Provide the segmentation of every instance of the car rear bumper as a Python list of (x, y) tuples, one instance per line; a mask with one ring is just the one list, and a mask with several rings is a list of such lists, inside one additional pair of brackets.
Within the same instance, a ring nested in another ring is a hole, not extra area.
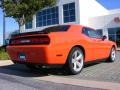
[(51, 48), (51, 47), (47, 45), (42, 45), (44, 46), (40, 45), (26, 45), (24, 46), (7, 46), (7, 51), (10, 57), (13, 62), (21, 63), (25, 63), (38, 64), (42, 64), (46, 65), (53, 64), (63, 64), (65, 63), (65, 59), (64, 55), (60, 54), (62, 53), (58, 53), (56, 52), (60, 52), (54, 48)]

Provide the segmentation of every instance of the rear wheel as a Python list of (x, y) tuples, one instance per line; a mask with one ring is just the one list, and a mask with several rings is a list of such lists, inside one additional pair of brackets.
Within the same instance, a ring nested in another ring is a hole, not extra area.
[(67, 60), (66, 67), (66, 69), (69, 73), (74, 75), (80, 73), (83, 68), (84, 64), (84, 55), (82, 49), (81, 49), (77, 47), (76, 47), (71, 50)]
[(112, 62), (114, 62), (116, 58), (116, 51), (115, 47), (112, 47), (111, 50), (109, 57), (107, 61)]

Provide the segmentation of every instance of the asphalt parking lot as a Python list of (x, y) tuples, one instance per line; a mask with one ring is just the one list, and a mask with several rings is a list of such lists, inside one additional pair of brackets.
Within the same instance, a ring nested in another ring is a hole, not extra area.
[[(49, 69), (39, 70), (32, 71), (27, 68), (23, 65), (13, 65), (15, 64), (4, 66), (0, 66), (0, 73), (4, 73), (14, 75), (25, 77), (33, 77), (53, 75), (58, 76), (69, 78), (83, 79), (92, 80), (107, 81), (111, 82), (115, 82), (120, 83), (120, 52), (117, 52), (117, 54), (116, 61), (112, 63), (106, 62), (101, 62), (85, 66), (85, 67), (80, 74), (72, 76), (71, 75), (67, 75), (66, 72), (62, 72), (64, 71), (58, 68)], [(6, 69), (5, 71), (3, 70)]]
[(120, 51), (118, 52), (117, 53), (116, 61), (112, 63), (106, 62), (102, 62), (86, 66), (83, 70), (79, 75), (71, 76), (68, 77), (73, 78), (82, 79), (93, 80), (102, 81), (115, 82), (120, 83)]
[[(7, 64), (5, 62), (5, 65), (0, 65), (0, 78), (1, 76), (2, 75), (14, 76), (27, 78), (29, 79), (30, 78), (35, 79), (41, 77), (43, 78), (47, 76), (51, 76), (60, 77), (58, 78), (62, 77), (70, 79), (74, 79), (79, 80), (83, 79), (84, 80), (88, 80), (101, 81), (105, 82), (120, 83), (120, 67), (119, 69), (120, 65), (120, 52), (117, 52), (117, 54), (116, 61), (112, 63), (104, 62), (95, 63), (90, 65), (85, 66), (85, 67), (81, 73), (77, 75), (68, 75), (62, 70), (58, 68), (37, 70), (30, 70), (23, 65), (17, 64), (18, 65), (11, 64), (13, 63)], [(10, 62), (9, 60), (8, 62)], [(72, 89), (74, 90), (74, 88)]]

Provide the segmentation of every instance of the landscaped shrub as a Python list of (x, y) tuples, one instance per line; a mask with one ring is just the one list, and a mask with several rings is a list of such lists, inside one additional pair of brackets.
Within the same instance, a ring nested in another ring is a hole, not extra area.
[(0, 60), (8, 60), (9, 58), (9, 56), (5, 50), (6, 49), (2, 46), (1, 48), (0, 46)]

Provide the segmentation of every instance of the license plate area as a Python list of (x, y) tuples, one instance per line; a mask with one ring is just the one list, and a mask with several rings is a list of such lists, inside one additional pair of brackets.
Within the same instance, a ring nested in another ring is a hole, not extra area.
[(24, 61), (26, 60), (26, 56), (25, 53), (19, 53), (19, 60)]

